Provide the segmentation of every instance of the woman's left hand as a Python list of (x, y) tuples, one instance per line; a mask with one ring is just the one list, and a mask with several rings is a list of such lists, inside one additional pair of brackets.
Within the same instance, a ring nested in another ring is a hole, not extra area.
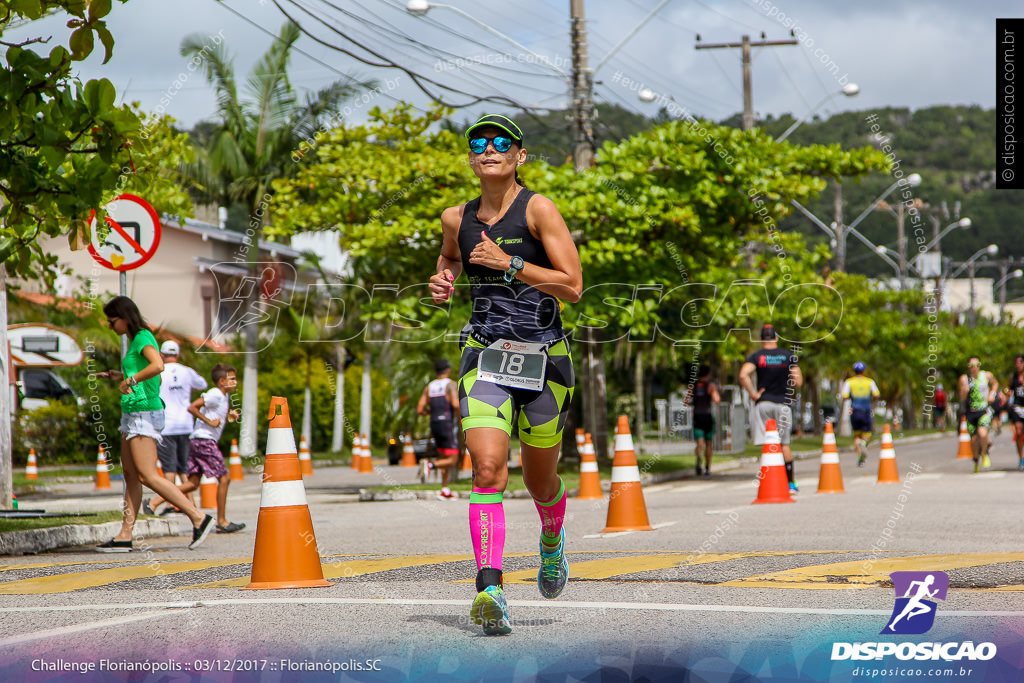
[(132, 393), (132, 388), (128, 385), (127, 380), (122, 380), (119, 386), (119, 390), (122, 395), (127, 395)]
[(475, 264), (496, 270), (505, 271), (509, 268), (510, 258), (501, 248), (482, 231), (481, 234), (481, 241), (473, 250), (470, 255), (469, 262)]

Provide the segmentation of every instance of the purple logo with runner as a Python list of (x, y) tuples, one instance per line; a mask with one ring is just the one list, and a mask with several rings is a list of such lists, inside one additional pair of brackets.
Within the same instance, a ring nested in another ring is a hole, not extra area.
[(899, 571), (890, 574), (896, 594), (894, 609), (886, 627), (879, 633), (884, 634), (924, 634), (933, 626), (937, 603), (930, 598), (945, 600), (949, 584), (949, 577), (945, 572)]

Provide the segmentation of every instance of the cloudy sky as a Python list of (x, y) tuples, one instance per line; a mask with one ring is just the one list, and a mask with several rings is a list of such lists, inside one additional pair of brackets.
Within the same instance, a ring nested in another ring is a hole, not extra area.
[[(885, 106), (918, 108), (938, 104), (977, 104), (990, 109), (995, 105), (995, 18), (1020, 14), (1020, 3), (997, 0), (940, 0), (929, 2), (786, 0), (670, 0), (606, 62), (609, 52), (654, 10), (663, 0), (592, 0), (586, 4), (591, 68), (597, 66), (595, 98), (653, 116), (658, 106), (640, 101), (636, 91), (642, 86), (669, 97), (693, 113), (718, 120), (737, 112), (742, 104), (740, 50), (694, 50), (698, 33), (703, 43), (738, 42), (743, 33), (778, 41), (795, 32), (800, 45), (753, 49), (753, 95), (756, 115), (805, 114), (840, 88), (843, 77), (861, 87), (858, 97), (833, 96), (817, 110), (821, 113)], [(396, 63), (461, 93), (428, 83), (430, 92), (458, 105), (480, 96), (500, 94), (527, 106), (565, 107), (567, 81), (557, 70), (569, 71), (569, 1), (541, 0), (506, 2), (449, 0), (449, 4), (504, 34), (528, 51), (498, 37), (451, 8), (435, 7), (423, 18), (406, 13), (404, 0), (277, 0), (160, 0), (132, 0), (115, 6), (108, 22), (117, 42), (111, 62), (101, 66), (101, 51), (79, 66), (81, 79), (108, 77), (128, 100), (139, 100), (146, 109), (156, 108), (164, 97), (167, 111), (187, 127), (214, 114), (214, 94), (199, 72), (190, 73), (178, 49), (185, 35), (222, 36), (235, 57), (239, 83), (279, 30), (288, 12), (309, 32), (300, 39), (290, 72), (296, 89), (315, 89), (346, 77), (378, 80), (382, 94), (353, 100), (349, 118), (361, 121), (370, 105), (392, 106), (400, 98), (425, 108), (431, 99), (400, 69), (371, 66), (316, 41), (331, 43), (371, 61)], [(6, 33), (5, 39), (42, 35), (66, 44), (69, 32), (60, 17), (50, 17)], [(468, 108), (465, 117), (504, 106), (484, 104)]]

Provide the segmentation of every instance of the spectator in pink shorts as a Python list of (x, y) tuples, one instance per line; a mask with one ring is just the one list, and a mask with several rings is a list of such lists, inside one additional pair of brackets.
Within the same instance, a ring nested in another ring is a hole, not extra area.
[[(189, 405), (188, 412), (196, 418), (195, 425), (190, 436), (188, 478), (178, 487), (186, 495), (199, 487), (202, 476), (217, 478), (217, 520), (216, 529), (218, 533), (232, 533), (242, 530), (246, 524), (230, 522), (226, 515), (226, 501), (230, 478), (223, 456), (218, 444), (226, 422), (237, 420), (239, 416), (236, 410), (230, 409), (228, 395), (235, 390), (237, 383), (235, 368), (219, 362), (212, 370), (213, 387)], [(151, 514), (154, 509), (165, 502), (158, 497), (150, 501), (145, 501), (143, 510)]]

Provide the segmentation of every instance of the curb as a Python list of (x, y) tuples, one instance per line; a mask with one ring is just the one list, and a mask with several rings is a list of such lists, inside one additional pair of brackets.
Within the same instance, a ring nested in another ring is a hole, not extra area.
[[(36, 554), (62, 548), (102, 543), (118, 533), (121, 527), (121, 522), (110, 522), (92, 525), (84, 524), (6, 532), (0, 533), (0, 555), (13, 555)], [(149, 538), (182, 535), (190, 533), (192, 526), (188, 519), (140, 519), (136, 521), (134, 538), (136, 542)]]

